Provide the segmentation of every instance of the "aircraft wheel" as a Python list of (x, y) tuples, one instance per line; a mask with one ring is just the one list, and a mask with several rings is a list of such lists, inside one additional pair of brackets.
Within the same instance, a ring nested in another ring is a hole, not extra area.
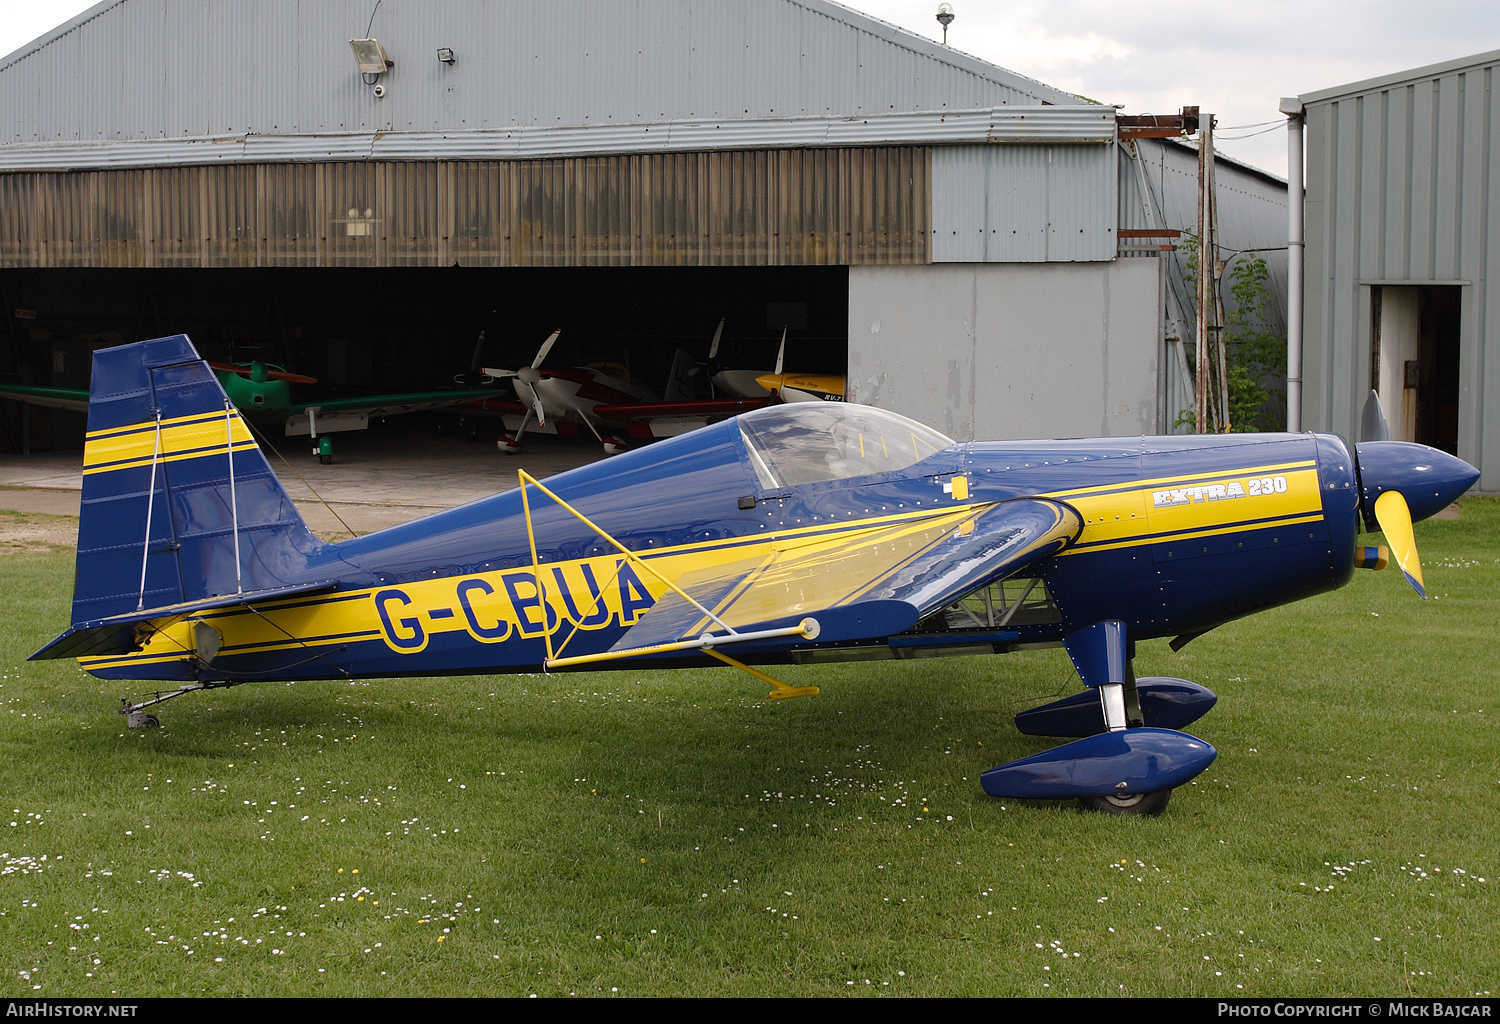
[(519, 449), (519, 445), (515, 443), (512, 439), (503, 435), (497, 441), (497, 447), (500, 452), (507, 455), (513, 454)]
[(1085, 808), (1108, 814), (1123, 815), (1156, 816), (1161, 814), (1167, 807), (1172, 790), (1166, 789), (1148, 793), (1082, 797), (1081, 801)]
[(145, 729), (158, 728), (160, 724), (158, 719), (155, 715), (143, 712), (133, 712), (127, 715), (127, 727), (134, 729)]

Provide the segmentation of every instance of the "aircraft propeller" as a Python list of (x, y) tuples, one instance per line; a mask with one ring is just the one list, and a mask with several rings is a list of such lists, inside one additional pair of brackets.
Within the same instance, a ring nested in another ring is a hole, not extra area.
[(1425, 597), (1425, 587), (1412, 524), (1444, 509), (1478, 480), (1480, 473), (1463, 460), (1424, 445), (1391, 440), (1376, 392), (1372, 390), (1362, 413), (1361, 442), (1354, 447), (1361, 489), (1360, 504), (1366, 529), (1383, 531), (1393, 556), (1406, 579), (1419, 596)]
[(470, 367), (466, 373), (455, 375), (454, 382), (468, 388), (475, 388), (485, 384), (492, 383), (492, 379), (483, 368), (483, 357), (486, 339), (486, 332), (482, 329), (478, 335), (475, 347), (472, 353)]
[(232, 373), (246, 377), (257, 383), (264, 383), (269, 380), (276, 380), (298, 384), (317, 384), (317, 379), (304, 375), (291, 373), (279, 367), (260, 361), (254, 361), (248, 364), (209, 362), (210, 369)]
[(531, 412), (535, 415), (539, 425), (545, 427), (545, 413), (543, 403), (535, 386), (541, 379), (541, 367), (560, 334), (560, 329), (556, 329), (545, 339), (531, 365), (517, 370), (509, 370), (484, 368), (483, 372), (496, 379), (514, 377), (525, 385), (531, 396)]
[(725, 318), (721, 318), (714, 333), (708, 355), (708, 361), (706, 365), (706, 374), (709, 380), (710, 396), (716, 398), (716, 389), (712, 379), (724, 368), (718, 359), (719, 347), (726, 320)]

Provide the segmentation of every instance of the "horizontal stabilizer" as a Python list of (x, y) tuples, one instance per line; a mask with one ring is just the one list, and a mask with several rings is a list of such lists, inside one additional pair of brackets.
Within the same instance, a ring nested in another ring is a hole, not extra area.
[(231, 607), (252, 606), (296, 595), (330, 591), (338, 586), (337, 580), (312, 583), (230, 595), (154, 608), (74, 625), (41, 649), (31, 655), (27, 660), (41, 660), (121, 655), (138, 649), (137, 627), (143, 623), (167, 619), (178, 619), (207, 611)]

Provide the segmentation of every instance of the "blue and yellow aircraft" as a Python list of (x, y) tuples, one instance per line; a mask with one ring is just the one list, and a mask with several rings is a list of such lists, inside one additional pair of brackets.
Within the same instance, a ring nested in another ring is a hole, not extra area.
[(263, 680), (607, 669), (626, 659), (662, 668), (727, 662), (770, 682), (774, 699), (817, 691), (784, 685), (754, 666), (1004, 652), (1062, 644), (1079, 672), (1084, 692), (1017, 716), (1022, 732), (1077, 739), (984, 773), (984, 790), (1002, 797), (1079, 798), (1108, 812), (1160, 813), (1170, 793), (1212, 763), (1214, 747), (1180, 730), (1212, 706), (1214, 694), (1185, 680), (1135, 678), (1131, 663), (1138, 641), (1175, 637), (1174, 646), (1238, 617), (1342, 586), (1358, 565), (1383, 565), (1381, 551), (1358, 547), (1359, 530), (1382, 528), (1408, 580), (1423, 589), (1410, 523), (1443, 509), (1479, 476), (1466, 462), (1419, 445), (1385, 441), (1354, 445), (1322, 433), (959, 444), (911, 420), (868, 407), (824, 402), (771, 406), (538, 482), (522, 472), (515, 490), (340, 544), (311, 535), (209, 367), (180, 335), (95, 353), (71, 628), (32, 657), (74, 657), (99, 678), (177, 681), (178, 688), (124, 708), (133, 725), (155, 724), (145, 707), (190, 691)]

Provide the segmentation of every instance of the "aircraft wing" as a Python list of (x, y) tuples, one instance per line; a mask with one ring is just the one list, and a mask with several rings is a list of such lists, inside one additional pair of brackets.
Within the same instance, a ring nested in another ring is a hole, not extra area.
[[(304, 417), (310, 408), (319, 415), (382, 416), (450, 407), (473, 402), (495, 402), (497, 392), (493, 389), (462, 390), (445, 390), (325, 399), (292, 405), (284, 410), (288, 417)], [(87, 413), (89, 405), (89, 390), (21, 385), (0, 385), (0, 398), (9, 398), (30, 404)], [(513, 402), (507, 402), (506, 407), (523, 408)]]
[(317, 433), (329, 433), (341, 430), (365, 428), (370, 418), (447, 408), (478, 402), (495, 402), (497, 393), (493, 388), (466, 390), (440, 390), (320, 399), (289, 406), (285, 411), (287, 436), (308, 435), (315, 427)]
[[(968, 593), (1018, 571), (1066, 547), (1081, 531), (1080, 517), (1065, 504), (1041, 499), (1019, 499), (824, 537), (815, 537), (759, 547), (742, 559), (687, 573), (675, 580), (678, 587), (738, 633), (774, 628), (811, 616), (820, 620), (819, 642), (882, 637), (911, 628), (917, 621)], [(724, 631), (681, 595), (668, 591), (611, 649), (625, 652)]]
[(598, 417), (626, 425), (633, 437), (669, 437), (688, 432), (737, 414), (755, 409), (767, 404), (767, 399), (728, 398), (718, 399), (611, 405), (596, 406), (593, 411)]
[(287, 414), (294, 416), (303, 414), (310, 408), (316, 409), (319, 414), (363, 414), (369, 416), (385, 416), (450, 407), (495, 398), (496, 392), (493, 388), (472, 390), (440, 390), (324, 399), (292, 405)]
[(61, 409), (84, 413), (88, 412), (89, 396), (88, 390), (24, 385), (0, 385), (0, 397), (14, 399), (28, 404)]

